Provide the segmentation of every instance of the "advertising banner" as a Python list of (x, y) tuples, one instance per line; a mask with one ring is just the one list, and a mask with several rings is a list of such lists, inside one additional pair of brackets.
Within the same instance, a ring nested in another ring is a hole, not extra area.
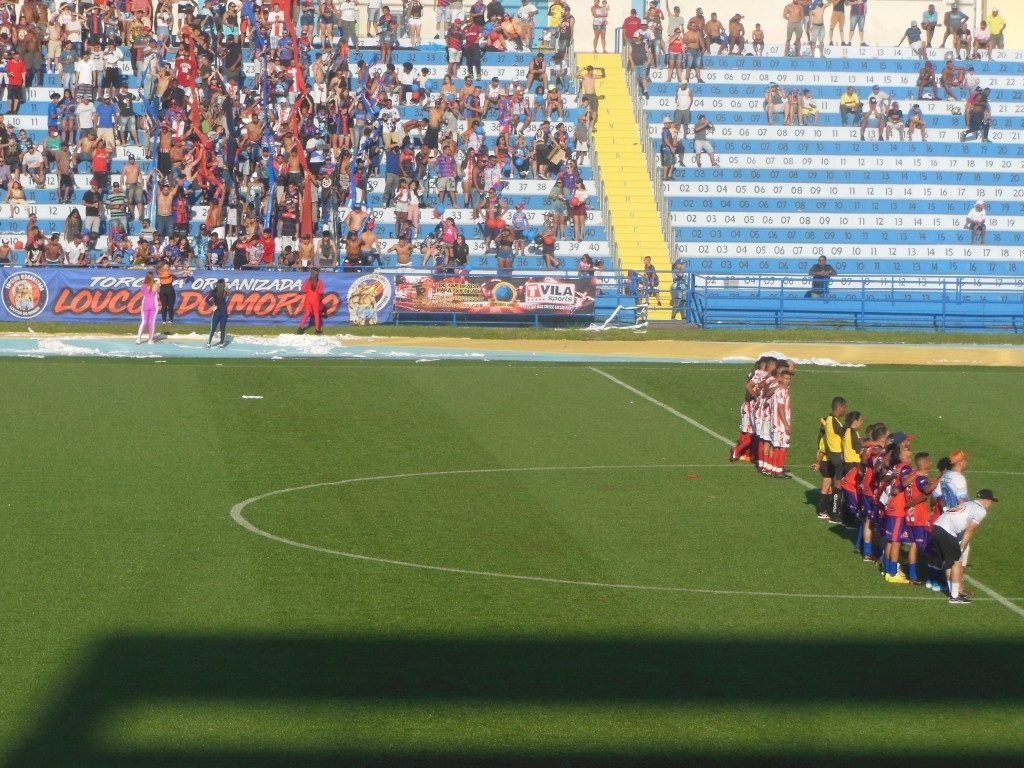
[[(33, 269), (5, 267), (0, 270), (0, 321), (127, 322), (138, 320), (142, 301), (140, 289), (145, 275), (144, 270), (52, 268)], [(235, 324), (296, 324), (303, 313), (302, 284), (309, 274), (235, 271), (205, 271), (175, 280), (176, 320), (186, 323), (203, 323), (214, 311), (205, 298), (219, 278), (224, 278), (231, 295), (229, 306), (231, 322)], [(322, 272), (320, 277), (324, 284), (323, 302), (325, 323), (368, 325), (392, 321), (394, 305), (394, 285), (390, 275)]]
[(594, 278), (437, 276), (405, 275), (399, 274), (395, 276), (395, 310), (399, 312), (484, 314), (489, 315), (539, 314), (548, 315), (594, 315), (596, 287)]

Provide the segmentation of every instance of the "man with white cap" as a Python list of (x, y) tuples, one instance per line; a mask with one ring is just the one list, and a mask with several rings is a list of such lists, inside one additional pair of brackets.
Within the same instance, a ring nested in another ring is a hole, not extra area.
[(971, 231), (971, 244), (974, 245), (976, 237), (979, 244), (983, 245), (985, 241), (985, 236), (987, 228), (986, 223), (986, 217), (987, 213), (984, 201), (978, 198), (974, 208), (966, 215), (965, 227)]
[(934, 559), (936, 564), (946, 572), (949, 594), (948, 603), (953, 604), (970, 604), (970, 597), (962, 593), (963, 567), (963, 552), (969, 545), (978, 527), (990, 511), (992, 504), (998, 501), (991, 489), (981, 489), (974, 500), (967, 501), (943, 513), (935, 522), (932, 529), (932, 538), (935, 554)]
[(1006, 22), (1005, 17), (1001, 15), (998, 8), (993, 8), (985, 20), (987, 28), (991, 36), (992, 47), (999, 49), (1004, 49), (1004, 30), (1006, 26)]
[(921, 58), (927, 58), (927, 49), (923, 40), (922, 31), (916, 20), (912, 20), (910, 24), (896, 45), (898, 49), (906, 39), (912, 51)]

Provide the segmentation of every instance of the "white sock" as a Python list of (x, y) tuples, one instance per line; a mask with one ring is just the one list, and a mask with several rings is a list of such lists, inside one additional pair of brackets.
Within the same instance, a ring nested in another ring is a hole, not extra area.
[(960, 591), (960, 584), (952, 582), (951, 581), (949, 585), (950, 597), (955, 598), (959, 597)]

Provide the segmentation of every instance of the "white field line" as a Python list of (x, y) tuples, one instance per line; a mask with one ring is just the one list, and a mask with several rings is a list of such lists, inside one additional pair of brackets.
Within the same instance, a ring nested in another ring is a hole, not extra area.
[[(702, 431), (710, 436), (731, 447), (734, 442), (681, 412), (608, 373), (590, 365), (590, 369), (621, 387), (670, 413)], [(1004, 607), (1016, 614), (1024, 618), (1024, 609), (973, 577), (965, 574), (964, 580), (981, 590)], [(797, 475), (792, 475), (795, 481), (807, 489), (813, 489), (817, 487)]]

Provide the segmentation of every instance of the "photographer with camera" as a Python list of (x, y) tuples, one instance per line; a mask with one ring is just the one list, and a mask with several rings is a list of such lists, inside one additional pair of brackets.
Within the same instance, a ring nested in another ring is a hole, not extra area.
[(710, 141), (707, 140), (707, 134), (715, 132), (715, 126), (706, 119), (705, 115), (701, 114), (698, 118), (697, 122), (694, 126), (694, 145), (695, 159), (697, 167), (701, 168), (701, 154), (705, 153), (709, 156), (712, 166), (717, 167), (719, 166), (714, 153), (714, 149)]

